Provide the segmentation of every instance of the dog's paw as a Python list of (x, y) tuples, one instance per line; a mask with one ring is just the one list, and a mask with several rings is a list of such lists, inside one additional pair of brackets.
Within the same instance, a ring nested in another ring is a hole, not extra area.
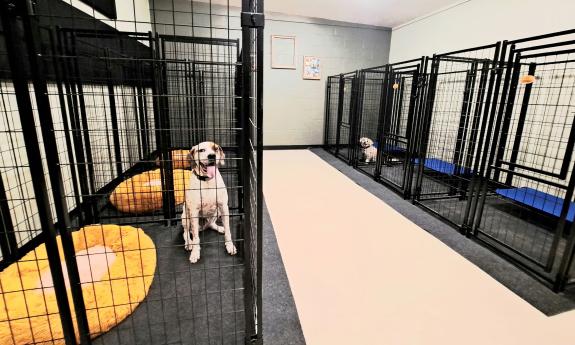
[(193, 245), (190, 241), (190, 243), (186, 243), (184, 246), (185, 250), (187, 251), (191, 251), (193, 247)]
[(207, 227), (216, 231), (221, 234), (224, 234), (225, 232), (225, 228), (222, 226), (215, 224), (217, 223), (212, 223), (207, 226)]
[(192, 264), (198, 262), (200, 258), (200, 251), (199, 247), (194, 247), (191, 252), (190, 255), (189, 260)]
[(233, 242), (226, 242), (225, 244), (227, 253), (231, 255), (235, 255), (237, 252), (237, 250)]

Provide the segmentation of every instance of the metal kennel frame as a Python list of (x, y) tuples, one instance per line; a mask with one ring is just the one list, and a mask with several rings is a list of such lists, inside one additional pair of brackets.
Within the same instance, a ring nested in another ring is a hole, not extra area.
[(328, 82), (326, 90), (325, 122), (324, 143), (326, 148), (333, 154), (347, 163), (351, 164), (354, 158), (357, 140), (356, 126), (357, 120), (356, 121), (359, 86), (358, 72), (347, 73), (328, 77)]
[(484, 145), (490, 126), (493, 108), (491, 106), (492, 99), (498, 95), (496, 88), (498, 84), (497, 63), (500, 51), (500, 43), (442, 54), (434, 55), (431, 61), (425, 103), (419, 122), (419, 132), (421, 137), (418, 145), (415, 162), (417, 171), (413, 199), (416, 204), (465, 232), (471, 227), (476, 203), (475, 191), (478, 180), (484, 169), (482, 158), (485, 154)]
[(500, 65), (503, 76), (502, 93), (493, 127), (493, 137), (490, 144), (486, 174), (482, 182), (481, 193), (473, 231), (474, 236), (551, 286), (557, 291), (561, 291), (574, 282), (573, 267), (574, 239), (573, 222), (575, 177), (573, 173), (573, 150), (575, 142), (575, 30), (561, 32), (503, 42)]
[[(45, 246), (58, 308), (35, 317), (57, 317), (62, 327), (62, 335), (52, 334), (53, 341), (88, 344), (93, 342), (86, 309), (72, 234), (83, 226), (96, 223), (139, 226), (155, 242), (158, 261), (149, 295), (129, 318), (96, 339), (101, 344), (130, 343), (136, 344), (203, 343), (262, 344), (262, 211), (263, 31), (263, 0), (243, 0), (241, 10), (205, 2), (184, 4), (170, 0), (152, 0), (149, 19), (108, 19), (76, 9), (69, 0), (0, 0), (0, 139), (2, 159), (0, 163), (0, 269), (15, 265), (28, 253), (41, 245)], [(230, 199), (230, 220), (234, 244), (238, 247), (238, 256), (225, 254), (223, 239), (214, 232), (201, 232), (202, 262), (190, 264), (183, 246), (178, 185), (173, 150), (190, 148), (201, 141), (212, 141), (220, 144), (226, 155), (226, 165), (220, 168)], [(161, 206), (157, 211), (122, 213), (109, 204), (110, 193), (122, 182), (140, 173), (158, 169)], [(19, 321), (8, 317), (5, 324)], [(58, 238), (63, 252), (58, 251)], [(36, 293), (45, 294), (41, 287)]]
[(357, 138), (366, 137), (373, 138), (377, 146), (377, 158), (374, 164), (366, 163), (363, 159), (361, 149), (356, 141), (354, 157), (354, 166), (362, 171), (395, 190), (406, 198), (410, 198), (414, 167), (415, 140), (417, 131), (416, 127), (419, 110), (422, 105), (421, 83), (425, 81), (421, 73), (425, 70), (426, 58), (422, 58), (395, 63), (359, 71), (359, 86), (357, 110)]
[[(575, 184), (573, 151), (575, 147), (575, 30), (560, 32), (486, 45), (404, 62), (366, 69), (346, 74), (349, 84), (356, 85), (351, 95), (358, 100), (346, 99), (344, 75), (327, 78), (325, 148), (359, 169), (407, 197), (411, 196), (414, 203), (458, 229), (463, 234), (479, 241), (557, 291), (562, 291), (574, 284), (575, 232), (572, 227), (575, 217)], [(375, 165), (363, 162), (358, 141), (360, 137), (370, 137), (379, 149)], [(351, 145), (352, 153), (344, 150)], [(405, 79), (412, 78), (411, 85)]]

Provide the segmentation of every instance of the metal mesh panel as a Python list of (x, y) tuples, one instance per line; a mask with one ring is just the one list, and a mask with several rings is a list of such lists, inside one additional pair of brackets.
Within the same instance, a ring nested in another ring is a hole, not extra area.
[(471, 220), (475, 177), (482, 175), (481, 159), (483, 154), (490, 114), (494, 76), (492, 72), (496, 65), (499, 44), (452, 53), (438, 55), (433, 58), (429, 80), (429, 89), (427, 93), (426, 109), (422, 119), (423, 138), (419, 148), (418, 161), (418, 173), (415, 200), (426, 208), (460, 228), (469, 227)]
[[(136, 2), (128, 18), (108, 19), (95, 12), (78, 10), (73, 1), (47, 0), (30, 6), (1, 2), (0, 69), (0, 134), (2, 161), (0, 165), (0, 212), (3, 218), (0, 233), (0, 265), (9, 271), (23, 263), (16, 261), (40, 245), (45, 246), (53, 285), (57, 305), (33, 320), (57, 326), (52, 332), (35, 335), (24, 343), (46, 343), (56, 341), (91, 343), (91, 338), (102, 344), (196, 344), (261, 342), (261, 238), (262, 80), (263, 28), (240, 22), (241, 10), (210, 3), (154, 0), (142, 18), (136, 18)], [(156, 256), (156, 265), (149, 275), (141, 267), (124, 267), (125, 279), (99, 275), (91, 264), (88, 278), (82, 276), (86, 269), (77, 267), (103, 253), (92, 253), (88, 238), (109, 238), (110, 224), (137, 226), (154, 247), (131, 249), (123, 243), (103, 243), (107, 260), (109, 247), (116, 258)], [(9, 323), (30, 322), (32, 315), (14, 316), (10, 311), (0, 315), (4, 330), (11, 330)], [(263, 13), (263, 2), (245, 1), (242, 12)], [(204, 158), (199, 157), (206, 150), (214, 150), (219, 158)], [(44, 268), (46, 259), (35, 256), (31, 263)], [(111, 286), (99, 296), (90, 286)], [(90, 237), (78, 231), (90, 224)], [(10, 334), (15, 343), (27, 334)], [(4, 33), (12, 33), (17, 40), (4, 40)], [(201, 208), (198, 214), (188, 212), (197, 205)], [(3, 285), (1, 300), (8, 306)], [(217, 198), (225, 192), (228, 202)], [(211, 199), (211, 189), (217, 190), (215, 199)], [(141, 282), (151, 282), (148, 291)]]
[(504, 75), (502, 99), (499, 104), (492, 147), (490, 153), (489, 167), (477, 218), (475, 234), (498, 250), (516, 260), (557, 289), (562, 289), (571, 277), (572, 244), (567, 236), (572, 226), (575, 209), (573, 194), (574, 181), (572, 152), (575, 141), (575, 70), (572, 40), (574, 34), (568, 32), (514, 41), (505, 46), (507, 50), (502, 61)]

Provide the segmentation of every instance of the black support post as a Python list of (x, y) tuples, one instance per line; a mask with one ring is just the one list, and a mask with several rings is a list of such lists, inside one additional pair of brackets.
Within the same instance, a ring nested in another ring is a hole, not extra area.
[[(91, 344), (90, 334), (79, 272), (75, 255), (75, 249), (70, 228), (70, 222), (66, 197), (59, 160), (58, 148), (55, 133), (44, 70), (45, 61), (39, 58), (43, 54), (38, 45), (37, 40), (41, 35), (36, 18), (31, 13), (24, 17), (24, 29), (33, 80), (36, 102), (38, 108), (40, 125), (43, 139), (48, 171), (57, 219), (57, 230), (60, 234), (70, 285), (80, 340), (81, 344)], [(31, 6), (27, 9), (31, 12)]]
[[(250, 117), (253, 111), (251, 95), (252, 91), (252, 50), (253, 40), (252, 29), (247, 25), (242, 25), (242, 121), (241, 125), (242, 139), (242, 145), (243, 149), (241, 153), (242, 159), (242, 185), (244, 189), (244, 214), (242, 219), (244, 238), (244, 274), (243, 274), (245, 313), (245, 341), (248, 345), (257, 334), (257, 328), (255, 316), (256, 309), (253, 302), (255, 298), (253, 288), (254, 279), (253, 274), (253, 264), (251, 256), (253, 252), (252, 243), (252, 227), (256, 225), (252, 223), (251, 215), (254, 210), (252, 209), (251, 196), (252, 185), (250, 167), (250, 162), (252, 155), (250, 144), (251, 124)], [(242, 0), (242, 12), (252, 12), (251, 0)]]
[(349, 117), (350, 119), (350, 131), (348, 157), (348, 164), (357, 167), (359, 150), (358, 143), (363, 121), (362, 107), (363, 97), (363, 90), (365, 82), (365, 74), (358, 71), (354, 75), (352, 85), (352, 92)]
[(153, 53), (155, 57), (156, 63), (154, 75), (155, 75), (155, 87), (158, 112), (155, 113), (157, 130), (157, 137), (159, 150), (161, 178), (162, 182), (162, 199), (164, 219), (166, 220), (166, 224), (170, 225), (175, 217), (175, 198), (173, 178), (173, 168), (171, 156), (171, 139), (169, 103), (167, 88), (167, 79), (166, 63), (163, 58), (165, 50), (163, 44), (158, 34), (156, 33), (154, 42), (155, 42)]
[(329, 137), (330, 115), (330, 105), (331, 83), (331, 77), (327, 77), (326, 89), (324, 107), (324, 139), (323, 137), (324, 148), (328, 149), (329, 141)]
[[(30, 53), (22, 45), (24, 37), (29, 38), (24, 34), (25, 26), (18, 17), (25, 18), (31, 10), (31, 5), (28, 1), (16, 3), (4, 0), (0, 4), (1, 8), (0, 13), (2, 21), (9, 64), (21, 122), (22, 132), (32, 180), (33, 189), (50, 269), (53, 279), (54, 288), (64, 337), (66, 344), (76, 344), (75, 332), (59, 254), (57, 240), (57, 230), (54, 225), (44, 172), (40, 147), (35, 125), (34, 113), (30, 97), (27, 78), (22, 61), (22, 57)], [(35, 93), (42, 92), (36, 88)], [(34, 55), (28, 58), (35, 59)]]
[(339, 84), (338, 111), (336, 125), (336, 133), (335, 150), (334, 152), (336, 156), (339, 154), (340, 144), (341, 129), (343, 113), (343, 102), (344, 98), (345, 80), (342, 74), (339, 77)]

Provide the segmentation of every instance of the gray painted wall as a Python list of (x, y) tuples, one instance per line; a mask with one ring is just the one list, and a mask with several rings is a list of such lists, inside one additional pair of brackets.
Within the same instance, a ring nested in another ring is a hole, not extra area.
[[(299, 17), (288, 17), (276, 14), (267, 14), (265, 33), (264, 92), (264, 145), (311, 145), (323, 143), (324, 108), (326, 77), (335, 74), (352, 71), (359, 68), (381, 65), (388, 62), (391, 33), (389, 29), (365, 26)], [(296, 70), (271, 69), (271, 35), (287, 35), (296, 36)], [(320, 57), (322, 80), (302, 80), (303, 56), (316, 56)]]
[[(391, 33), (391, 29), (385, 28), (268, 13), (266, 19), (264, 50), (264, 145), (311, 145), (323, 143), (324, 105), (326, 76), (352, 71), (356, 69), (381, 65), (388, 62)], [(210, 9), (208, 4), (193, 2), (194, 15), (190, 15), (192, 3), (186, 0), (150, 0), (150, 7), (152, 11), (152, 20), (159, 24), (154, 27), (159, 33), (166, 34), (191, 35), (208, 37), (237, 38), (241, 37), (239, 22), (239, 8), (230, 8), (228, 21), (228, 9), (214, 5)], [(281, 35), (296, 36), (296, 70), (271, 69), (271, 35)], [(303, 56), (316, 56), (321, 58), (322, 80), (302, 80)], [(210, 19), (212, 25), (221, 29), (209, 29)], [(175, 15), (170, 11), (176, 9)], [(231, 31), (225, 29), (229, 27)]]

